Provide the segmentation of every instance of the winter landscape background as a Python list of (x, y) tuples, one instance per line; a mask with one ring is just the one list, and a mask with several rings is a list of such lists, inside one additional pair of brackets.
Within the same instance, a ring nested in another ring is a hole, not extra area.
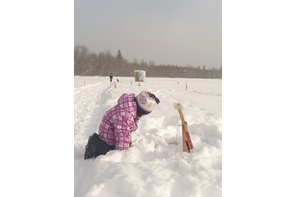
[[(77, 111), (77, 100), (74, 107), (74, 94), (92, 84), (88, 79), (84, 86), (83, 82), (73, 90), (73, 50), (74, 42), (73, 1), (59, 1), (48, 3), (41, 3), (22, 1), (6, 1), (1, 4), (2, 27), (1, 52), (2, 75), (0, 79), (1, 83), (1, 129), (0, 196), (10, 197), (19, 196), (74, 196), (102, 194), (103, 188), (110, 187), (111, 180), (106, 177), (115, 174), (112, 179), (118, 185), (112, 185), (124, 191), (120, 186), (126, 184), (119, 181), (125, 175), (118, 164), (137, 165), (131, 162), (121, 162), (122, 158), (116, 157), (119, 162), (109, 161), (118, 165), (111, 168), (100, 165), (105, 159), (115, 160), (112, 153), (103, 159), (86, 162), (81, 161), (82, 145), (86, 140), (88, 134), (97, 126), (89, 116), (82, 117), (80, 138), (72, 134), (78, 121), (72, 118)], [(294, 149), (294, 114), (295, 109), (294, 76), (292, 70), (295, 64), (294, 53), (295, 40), (294, 15), (294, 1), (275, 2), (255, 1), (251, 2), (233, 1), (222, 1), (222, 132), (222, 194), (227, 197), (272, 196), (295, 196), (294, 184), (295, 170)], [(147, 191), (151, 194), (158, 187), (163, 191), (168, 191), (174, 188), (173, 192), (191, 193), (191, 180), (204, 187), (203, 196), (210, 195), (207, 188), (214, 185), (214, 181), (208, 181), (206, 171), (196, 179), (188, 176), (196, 177), (196, 168), (201, 169), (195, 158), (193, 163), (180, 153), (180, 158), (184, 158), (188, 165), (187, 171), (192, 173), (181, 173), (178, 163), (170, 157), (172, 164), (168, 162), (154, 165), (148, 169), (142, 170), (149, 163), (137, 163), (140, 174), (133, 173), (133, 179), (138, 181), (136, 185), (143, 185), (140, 189), (132, 187), (126, 189), (124, 194), (136, 195), (134, 191)], [(80, 103), (82, 114), (89, 110), (89, 115), (102, 105), (97, 101), (99, 93), (90, 98), (84, 97), (85, 103)], [(148, 119), (164, 112), (159, 104), (151, 116), (143, 118), (138, 133), (142, 133)], [(161, 171), (164, 180), (140, 173), (156, 171), (166, 165), (165, 171)], [(188, 95), (181, 83), (181, 87), (174, 84), (168, 88), (174, 90), (178, 87), (183, 96)], [(190, 107), (185, 105), (184, 113), (188, 120), (190, 115)], [(140, 46), (138, 51), (146, 59), (150, 59)], [(165, 112), (169, 116), (176, 112), (169, 107)], [(129, 153), (135, 150), (145, 153), (137, 147), (128, 149)], [(181, 57), (188, 51), (181, 47)], [(191, 134), (194, 123), (189, 122), (189, 127)], [(199, 143), (193, 139), (196, 152)], [(133, 169), (126, 167), (122, 170), (137, 172)], [(93, 99), (92, 104), (86, 103), (87, 99)], [(192, 88), (188, 80), (188, 91)], [(148, 140), (159, 141), (143, 136)], [(170, 147), (161, 145), (157, 147), (166, 148)], [(191, 156), (195, 156), (199, 153), (193, 152)], [(203, 95), (195, 93), (198, 98)], [(182, 190), (184, 184), (188, 189)], [(169, 175), (172, 181), (167, 182)], [(162, 96), (161, 104), (165, 103)], [(208, 165), (210, 170), (212, 165)]]
[[(221, 196), (222, 190), (222, 79), (155, 78), (146, 78), (146, 81), (139, 84), (135, 82), (133, 77), (115, 77), (114, 81), (119, 78), (119, 82), (110, 82), (108, 77), (83, 77), (75, 76), (74, 81), (74, 180), (74, 191), (75, 197), (114, 196), (144, 197), (151, 196), (157, 197), (173, 196), (216, 197)], [(88, 138), (93, 132), (97, 132), (101, 118), (107, 110), (116, 104), (118, 98), (124, 93), (139, 93), (143, 90), (147, 90), (152, 92), (160, 99), (161, 103), (157, 105), (153, 112), (139, 121), (138, 130), (133, 133), (133, 146), (123, 151), (114, 150), (93, 160), (84, 160), (83, 155)], [(181, 123), (178, 111), (173, 108), (173, 102), (179, 102), (183, 104), (185, 117), (194, 147), (190, 154), (182, 152), (181, 138)]]

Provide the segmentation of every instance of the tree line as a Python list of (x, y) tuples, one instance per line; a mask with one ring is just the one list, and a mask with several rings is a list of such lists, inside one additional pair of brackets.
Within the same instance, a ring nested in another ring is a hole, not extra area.
[(134, 70), (146, 70), (146, 77), (156, 77), (179, 78), (201, 78), (222, 79), (222, 66), (219, 68), (212, 68), (208, 69), (203, 65), (202, 67), (198, 66), (199, 67), (186, 66), (186, 67), (174, 65), (157, 65), (152, 61), (147, 62), (143, 60), (130, 62), (128, 60), (124, 59), (120, 50), (118, 50), (116, 57), (109, 52), (100, 52), (99, 54), (90, 52), (88, 47), (84, 45), (76, 45), (74, 48), (74, 75), (85, 76), (108, 76), (111, 72), (115, 76), (123, 76), (130, 77), (134, 76)]

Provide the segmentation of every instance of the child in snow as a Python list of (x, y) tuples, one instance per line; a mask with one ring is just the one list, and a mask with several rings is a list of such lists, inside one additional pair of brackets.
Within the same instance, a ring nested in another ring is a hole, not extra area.
[(100, 125), (98, 133), (94, 133), (93, 135), (89, 137), (85, 152), (84, 159), (95, 158), (100, 155), (105, 155), (108, 151), (116, 149), (117, 150), (123, 150), (128, 148), (131, 144), (131, 133), (137, 130), (137, 123), (140, 117), (148, 114), (152, 112), (156, 104), (160, 104), (160, 100), (152, 93), (146, 91), (142, 91), (140, 94), (135, 97), (135, 94), (124, 94), (118, 99), (118, 103), (112, 108), (105, 113)]

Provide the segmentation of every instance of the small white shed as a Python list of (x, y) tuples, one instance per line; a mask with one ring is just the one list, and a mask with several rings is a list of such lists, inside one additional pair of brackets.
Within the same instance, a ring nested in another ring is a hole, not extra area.
[(135, 70), (134, 72), (135, 78), (135, 82), (144, 82), (146, 74), (146, 71), (142, 70)]

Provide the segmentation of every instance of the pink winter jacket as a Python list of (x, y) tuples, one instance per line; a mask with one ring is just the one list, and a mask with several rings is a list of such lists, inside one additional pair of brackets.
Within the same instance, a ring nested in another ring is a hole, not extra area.
[(137, 122), (139, 119), (136, 114), (137, 106), (134, 100), (136, 94), (124, 94), (118, 99), (118, 103), (112, 108), (106, 112), (100, 124), (99, 131), (99, 135), (100, 139), (104, 141), (109, 145), (115, 145), (115, 148), (121, 150), (128, 148), (131, 141), (131, 133), (137, 129)]

